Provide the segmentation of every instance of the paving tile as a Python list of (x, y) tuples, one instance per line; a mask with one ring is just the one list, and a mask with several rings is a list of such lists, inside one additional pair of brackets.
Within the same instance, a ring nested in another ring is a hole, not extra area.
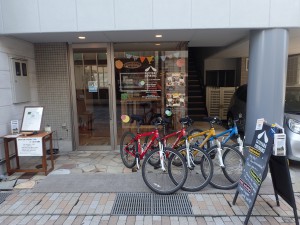
[[(243, 199), (239, 196), (237, 199), (236, 205), (232, 205), (234, 194), (230, 193), (219, 194), (205, 193), (188, 193), (188, 197), (192, 205), (192, 209), (195, 216), (182, 217), (174, 216), (112, 216), (110, 215), (117, 193), (32, 193), (30, 188), (25, 189), (14, 189), (13, 193), (0, 206), (0, 224), (86, 224), (99, 224), (106, 225), (110, 224), (123, 225), (138, 225), (142, 224), (151, 225), (164, 225), (173, 224), (178, 225), (185, 224), (189, 225), (202, 224), (206, 224), (213, 225), (217, 224), (234, 225), (243, 224), (248, 209)], [(66, 174), (83, 173), (93, 173), (97, 170), (114, 173), (131, 173), (131, 169), (124, 167), (120, 158), (118, 151), (108, 152), (105, 153), (93, 152), (72, 153), (60, 156), (56, 161), (57, 174), (68, 171), (70, 172)], [(259, 194), (252, 212), (249, 223), (257, 225), (262, 224), (278, 224), (282, 225), (295, 224), (293, 210), (285, 201), (280, 198), (280, 206), (277, 206), (274, 194)], [(40, 182), (47, 177), (40, 175), (36, 175), (29, 180)], [(300, 194), (295, 192), (295, 198), (299, 213), (300, 205)], [(16, 179), (23, 173), (17, 173)], [(89, 166), (92, 170), (88, 170)]]

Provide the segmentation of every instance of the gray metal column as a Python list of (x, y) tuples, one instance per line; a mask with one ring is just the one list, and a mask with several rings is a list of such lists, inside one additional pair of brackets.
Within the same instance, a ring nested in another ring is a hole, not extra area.
[(250, 32), (250, 40), (248, 86), (246, 124), (246, 143), (251, 143), (254, 134), (257, 118), (264, 118), (269, 123), (277, 123), (282, 126), (283, 124), (286, 77), (288, 53), (288, 43), (289, 35), (287, 29), (267, 29), (265, 30), (256, 30)]

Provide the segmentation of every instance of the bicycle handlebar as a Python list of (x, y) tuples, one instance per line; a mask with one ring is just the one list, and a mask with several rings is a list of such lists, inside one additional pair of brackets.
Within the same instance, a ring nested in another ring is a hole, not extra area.
[(216, 123), (217, 124), (222, 124), (222, 121), (217, 117), (206, 117), (202, 119), (207, 122), (208, 122), (212, 125)]
[[(144, 124), (144, 120), (143, 116), (139, 115), (134, 115), (134, 114), (130, 116), (130, 123), (134, 123), (132, 122), (136, 121), (138, 126), (142, 125)], [(168, 123), (170, 123), (170, 119), (167, 118), (157, 117), (152, 124), (153, 125), (157, 126), (159, 125), (163, 125), (163, 126)]]
[(185, 125), (190, 126), (194, 121), (189, 117), (187, 116), (182, 118), (178, 121), (183, 125)]

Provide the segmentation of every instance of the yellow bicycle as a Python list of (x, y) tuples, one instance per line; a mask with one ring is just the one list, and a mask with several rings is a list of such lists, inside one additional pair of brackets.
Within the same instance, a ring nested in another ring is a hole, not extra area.
[[(218, 118), (209, 118), (210, 129), (203, 131), (199, 129), (195, 129), (191, 131), (188, 137), (189, 143), (196, 146), (201, 149), (205, 149), (208, 154), (213, 161), (214, 169), (213, 176), (210, 182), (210, 184), (216, 188), (221, 189), (231, 189), (236, 187), (238, 183), (240, 175), (242, 174), (242, 170), (244, 166), (245, 160), (242, 153), (243, 143), (240, 137), (237, 137), (238, 143), (238, 148), (227, 144), (224, 144), (234, 135), (232, 134), (238, 133), (236, 126), (225, 131), (217, 135), (215, 130), (214, 125), (220, 121)], [(222, 136), (228, 133), (229, 134), (227, 138), (221, 142), (217, 139)], [(206, 162), (202, 160), (204, 162), (199, 162), (200, 165), (205, 167)], [(205, 170), (202, 170), (203, 173), (205, 177)]]

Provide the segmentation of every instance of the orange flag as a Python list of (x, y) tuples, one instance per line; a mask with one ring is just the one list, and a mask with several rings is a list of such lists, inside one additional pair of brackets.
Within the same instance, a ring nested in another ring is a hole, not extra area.
[(140, 61), (143, 63), (146, 57), (142, 56), (140, 56)]

